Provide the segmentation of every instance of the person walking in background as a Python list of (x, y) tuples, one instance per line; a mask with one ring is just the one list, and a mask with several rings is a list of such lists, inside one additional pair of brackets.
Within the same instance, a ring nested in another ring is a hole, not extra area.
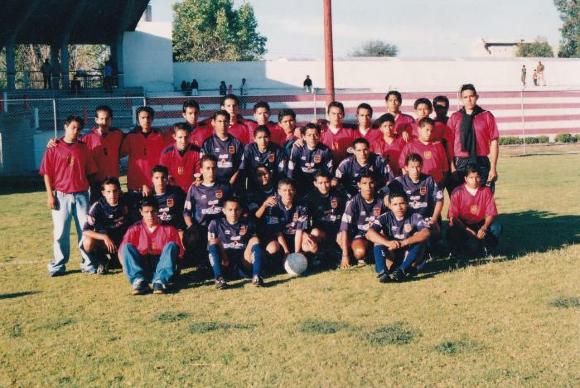
[(538, 76), (536, 68), (535, 70), (534, 68), (532, 77), (534, 85), (534, 86), (538, 86)]
[(52, 73), (52, 68), (50, 63), (48, 59), (45, 59), (45, 60), (40, 69), (41, 72), (43, 77), (43, 88), (46, 89), (50, 89), (51, 87), (51, 82), (50, 78)]
[(526, 78), (527, 70), (525, 65), (523, 65), (521, 71), (521, 82), (523, 87), (527, 86), (526, 85)]
[(242, 109), (246, 109), (246, 97), (245, 97), (248, 93), (248, 87), (245, 78), (242, 78), (241, 83), (239, 88), (240, 92), (240, 97), (241, 103), (240, 105)]
[(199, 86), (198, 82), (194, 77), (191, 82), (191, 87), (192, 95), (194, 96), (198, 96), (199, 94)]
[(536, 68), (538, 79), (538, 84), (542, 86), (546, 86), (546, 83), (544, 75), (545, 66), (544, 65), (540, 60)]
[(225, 83), (225, 81), (221, 81), (219, 87), (219, 95), (221, 96), (225, 96), (227, 93), (227, 87)]
[(312, 93), (312, 84), (313, 86), (312, 80), (311, 80), (309, 75), (307, 75), (306, 78), (303, 83), (303, 86), (306, 93)]

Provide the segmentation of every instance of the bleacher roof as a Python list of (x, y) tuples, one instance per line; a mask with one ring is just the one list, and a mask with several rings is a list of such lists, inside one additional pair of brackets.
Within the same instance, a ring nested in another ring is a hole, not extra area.
[(5, 45), (8, 39), (13, 39), (15, 44), (48, 44), (61, 41), (63, 36), (69, 34), (69, 44), (102, 44), (111, 43), (116, 37), (118, 32), (134, 30), (149, 1), (147, 0), (1, 0), (2, 8), (0, 15), (0, 47)]

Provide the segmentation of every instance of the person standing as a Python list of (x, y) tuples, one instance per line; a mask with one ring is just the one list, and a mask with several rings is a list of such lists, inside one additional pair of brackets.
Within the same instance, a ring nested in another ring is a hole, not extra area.
[(248, 86), (245, 78), (242, 78), (241, 83), (239, 88), (240, 92), (241, 107), (242, 109), (246, 109), (246, 99), (245, 97), (248, 93)]
[(303, 82), (303, 86), (306, 93), (312, 93), (312, 87), (313, 85), (312, 80), (311, 80), (309, 75), (307, 75), (305, 80)]
[(51, 82), (50, 78), (52, 73), (52, 68), (50, 63), (48, 59), (45, 59), (45, 60), (40, 69), (41, 72), (43, 77), (43, 88), (46, 89), (50, 89), (51, 87)]
[(199, 85), (198, 81), (194, 78), (191, 82), (191, 87), (192, 95), (194, 96), (198, 96), (199, 94)]
[(544, 65), (540, 60), (536, 68), (538, 77), (538, 84), (542, 86), (546, 86), (546, 83), (544, 75), (545, 66)]
[(219, 95), (221, 96), (225, 96), (227, 91), (227, 87), (225, 83), (225, 81), (221, 81), (219, 87)]
[(527, 86), (526, 85), (526, 78), (527, 70), (525, 65), (523, 65), (521, 71), (521, 82), (523, 87)]

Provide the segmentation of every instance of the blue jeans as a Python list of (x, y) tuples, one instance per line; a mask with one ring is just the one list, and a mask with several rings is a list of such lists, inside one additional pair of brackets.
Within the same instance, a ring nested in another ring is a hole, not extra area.
[(175, 273), (176, 265), (179, 252), (179, 248), (175, 242), (169, 242), (164, 247), (160, 256), (141, 255), (133, 244), (128, 244), (124, 245), (122, 252), (124, 259), (124, 270), (130, 283), (133, 284), (135, 280), (140, 279), (153, 283), (161, 283), (167, 285)]
[[(64, 273), (70, 256), (70, 228), (72, 219), (74, 218), (78, 243), (82, 235), (82, 230), (87, 218), (89, 199), (88, 191), (68, 194), (56, 191), (56, 208), (51, 211), (53, 223), (53, 244), (54, 258), (48, 265), (48, 271), (51, 275)], [(93, 272), (97, 269), (85, 265), (81, 260), (81, 269), (84, 271)]]
[(418, 265), (422, 262), (425, 251), (426, 243), (415, 243), (405, 248), (401, 248), (391, 252), (385, 245), (375, 245), (374, 249), (375, 265), (375, 269), (378, 274), (386, 271), (386, 259), (393, 261), (395, 266), (399, 265), (399, 268), (404, 271), (408, 270), (415, 261)]

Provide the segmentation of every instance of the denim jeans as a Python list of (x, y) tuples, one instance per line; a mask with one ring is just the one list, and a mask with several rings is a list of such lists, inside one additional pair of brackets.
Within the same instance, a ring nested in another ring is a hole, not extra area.
[[(53, 242), (54, 258), (48, 265), (48, 271), (51, 275), (64, 273), (66, 269), (66, 264), (70, 257), (70, 228), (72, 219), (74, 218), (78, 242), (80, 242), (82, 234), (82, 229), (86, 221), (87, 217), (89, 198), (88, 191), (68, 194), (56, 191), (56, 209), (52, 209), (53, 231)], [(81, 259), (81, 270), (94, 273), (95, 269), (84, 265)]]
[(412, 263), (416, 262), (418, 265), (422, 262), (425, 251), (426, 243), (416, 243), (404, 248), (400, 248), (394, 251), (390, 251), (385, 245), (375, 245), (374, 249), (375, 265), (375, 269), (378, 274), (386, 271), (386, 264), (385, 262), (387, 258), (393, 261), (395, 268), (397, 266), (404, 271), (408, 270)]
[(131, 285), (138, 279), (142, 279), (148, 282), (154, 283), (158, 282), (167, 285), (175, 273), (177, 260), (179, 252), (179, 248), (175, 242), (169, 242), (164, 247), (160, 256), (148, 255), (141, 255), (133, 244), (128, 244), (124, 245), (122, 252), (124, 259), (124, 270)]

